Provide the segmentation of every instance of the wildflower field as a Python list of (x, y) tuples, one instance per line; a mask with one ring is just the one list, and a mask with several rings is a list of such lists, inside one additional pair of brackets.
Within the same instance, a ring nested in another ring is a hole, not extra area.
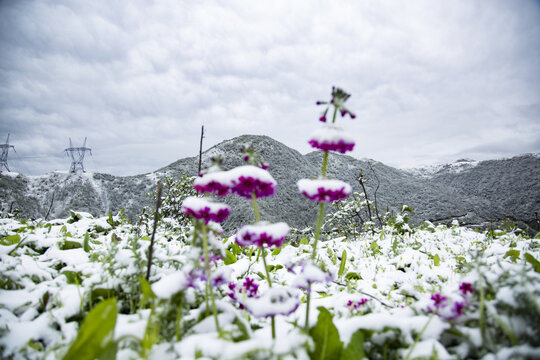
[[(147, 209), (137, 223), (131, 223), (121, 214), (95, 218), (89, 214), (73, 211), (67, 220), (18, 220), (11, 217), (0, 219), (0, 351), (5, 359), (512, 359), (540, 359), (540, 243), (513, 226), (481, 232), (458, 226), (435, 225), (427, 222), (415, 228), (409, 222), (407, 205), (395, 216), (376, 214), (376, 205), (352, 191), (349, 183), (326, 177), (329, 151), (344, 153), (353, 149), (355, 141), (336, 125), (337, 117), (356, 117), (344, 105), (349, 95), (334, 87), (330, 101), (317, 103), (326, 107), (309, 143), (324, 154), (319, 178), (298, 180), (298, 194), (318, 203), (317, 222), (309, 229), (291, 229), (286, 220), (271, 224), (260, 218), (256, 199), (271, 196), (280, 189), (271, 174), (271, 166), (249, 147), (243, 148), (246, 165), (223, 171), (219, 158), (196, 178), (173, 179), (166, 195), (158, 185), (155, 209)], [(217, 199), (226, 195), (241, 196), (253, 207), (253, 221), (226, 235), (220, 225), (235, 210)], [(371, 220), (360, 224), (348, 221), (350, 214), (369, 205)], [(328, 212), (328, 206), (337, 206), (338, 211)]]

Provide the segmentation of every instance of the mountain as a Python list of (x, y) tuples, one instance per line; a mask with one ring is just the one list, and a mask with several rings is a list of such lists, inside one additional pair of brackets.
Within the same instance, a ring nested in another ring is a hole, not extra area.
[[(359, 160), (349, 156), (330, 153), (328, 165), (328, 175), (349, 182), (355, 191), (362, 192), (357, 176), (363, 171), (364, 184), (369, 197), (373, 200), (376, 195), (380, 211), (395, 211), (405, 204), (415, 209), (412, 216), (413, 223), (418, 224), (426, 220), (436, 223), (451, 223), (454, 219), (471, 226), (487, 227), (491, 222), (499, 224), (508, 219), (524, 227), (528, 226), (538, 232), (538, 215), (540, 204), (540, 157), (536, 155), (523, 155), (508, 159), (477, 162), (469, 160), (459, 160), (454, 163), (428, 168), (408, 170), (396, 169), (372, 160)], [(28, 177), (11, 173), (0, 175), (0, 201), (5, 212), (11, 208), (19, 209), (21, 216), (44, 218), (48, 213), (48, 218), (67, 217), (70, 209), (88, 212), (97, 216), (111, 211), (115, 213), (124, 208), (125, 212), (133, 221), (144, 206), (152, 206), (152, 200), (146, 195), (155, 189), (155, 183), (166, 176), (176, 178), (184, 174), (196, 176), (198, 164), (198, 157), (189, 157), (177, 161), (152, 173), (137, 176), (121, 177), (97, 173), (70, 174), (57, 172), (41, 176)], [(315, 178), (320, 172), (322, 161), (322, 153), (317, 151), (304, 155), (267, 136), (244, 135), (219, 143), (203, 153), (203, 167), (208, 166), (212, 157), (219, 155), (223, 160), (223, 168), (228, 169), (243, 164), (241, 150), (242, 146), (251, 144), (270, 165), (269, 171), (279, 184), (276, 195), (259, 201), (261, 217), (269, 221), (285, 221), (297, 228), (312, 226), (316, 216), (316, 206), (299, 194), (295, 183), (301, 178)], [(224, 226), (226, 230), (232, 230), (243, 224), (254, 220), (251, 202), (230, 194), (223, 200), (234, 209)]]

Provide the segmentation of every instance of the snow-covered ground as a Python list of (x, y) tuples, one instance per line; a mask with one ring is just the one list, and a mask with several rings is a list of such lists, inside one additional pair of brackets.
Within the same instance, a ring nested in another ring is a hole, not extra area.
[(115, 344), (116, 359), (321, 359), (360, 359), (364, 353), (367, 358), (510, 359), (540, 358), (540, 295), (539, 240), (526, 238), (512, 231), (495, 231), (492, 235), (463, 228), (426, 225), (412, 231), (398, 232), (391, 227), (359, 235), (356, 239), (334, 238), (319, 243), (317, 262), (331, 279), (311, 284), (310, 331), (305, 331), (306, 291), (300, 280), (311, 255), (312, 239), (293, 236), (278, 250), (271, 250), (266, 259), (274, 291), (281, 291), (299, 306), (291, 314), (275, 316), (276, 339), (271, 338), (271, 319), (252, 315), (264, 312), (265, 295), (269, 290), (265, 269), (256, 249), (240, 248), (232, 238), (209, 237), (215, 255), (211, 264), (219, 330), (209, 308), (205, 285), (201, 250), (169, 227), (161, 226), (156, 234), (149, 288), (143, 280), (147, 270), (147, 252), (150, 242), (146, 231), (117, 217), (92, 218), (88, 213), (74, 213), (71, 218), (48, 221), (22, 221), (0, 218), (0, 347), (2, 358), (25, 359), (57, 359), (78, 349), (80, 359), (86, 358), (85, 351), (98, 351), (102, 345)]

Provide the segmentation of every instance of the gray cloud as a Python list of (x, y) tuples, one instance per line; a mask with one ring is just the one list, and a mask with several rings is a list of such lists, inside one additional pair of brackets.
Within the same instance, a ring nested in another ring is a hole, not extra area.
[(304, 153), (310, 151), (306, 137), (316, 126), (320, 109), (313, 105), (315, 100), (328, 98), (331, 86), (337, 84), (352, 94), (349, 106), (359, 115), (355, 121), (343, 120), (340, 124), (354, 134), (358, 144), (352, 156), (372, 158), (398, 167), (453, 160), (458, 157), (504, 157), (526, 152), (539, 152), (540, 38), (540, 9), (537, 2), (425, 1), (332, 2), (278, 1), (267, 4), (246, 1), (210, 2), (171, 1), (149, 2), (68, 1), (42, 2), (29, 0), (0, 2), (0, 139), (9, 132), (18, 153), (9, 159), (15, 170), (33, 174), (68, 168), (69, 161), (62, 152), (70, 138), (81, 144), (86, 135), (94, 156), (88, 158), (87, 169), (124, 175), (152, 171), (182, 157), (196, 155), (201, 124), (207, 128), (205, 146), (246, 133), (268, 135)]

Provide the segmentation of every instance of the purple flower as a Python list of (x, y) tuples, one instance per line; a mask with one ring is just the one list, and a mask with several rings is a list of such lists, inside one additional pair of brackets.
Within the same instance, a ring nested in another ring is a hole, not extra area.
[[(209, 257), (209, 263), (216, 262), (222, 259), (222, 257), (220, 255), (216, 254), (210, 254)], [(201, 262), (205, 262), (205, 256), (201, 257)]]
[(340, 128), (332, 124), (326, 124), (313, 133), (312, 133), (308, 142), (313, 147), (325, 151), (335, 151), (343, 154), (354, 149), (355, 143), (351, 137)]
[(464, 302), (455, 302), (453, 307), (452, 310), (453, 318), (456, 318), (462, 315), (466, 305), (465, 304)]
[(471, 293), (471, 295), (474, 291), (472, 284), (467, 282), (463, 282), (460, 286), (459, 289), (464, 296), (468, 295), (467, 294), (467, 293)]
[(254, 279), (247, 277), (246, 276), (245, 282), (244, 280), (243, 286), (246, 292), (248, 297), (255, 297), (257, 294), (258, 289), (259, 285), (256, 283), (255, 283)]
[(359, 301), (348, 300), (347, 306), (352, 312), (352, 310), (356, 310), (363, 305), (364, 305), (370, 300), (366, 298), (363, 298)]
[(265, 246), (269, 248), (273, 246), (280, 247), (288, 234), (290, 230), (289, 226), (285, 223), (281, 222), (281, 223), (270, 224), (266, 223), (258, 223), (254, 225), (247, 225), (242, 227), (237, 233), (235, 239), (237, 243), (242, 246), (247, 246), (256, 245), (257, 247), (261, 247)]
[(350, 94), (348, 94), (340, 88), (332, 87), (332, 95), (331, 93), (332, 98), (329, 102), (327, 101), (317, 101), (315, 105), (328, 105), (321, 115), (319, 120), (326, 123), (326, 117), (329, 107), (330, 106), (334, 106), (335, 109), (339, 111), (342, 117), (348, 114), (353, 120), (356, 116), (345, 107), (344, 104), (350, 96)]
[(311, 201), (323, 202), (332, 202), (342, 200), (349, 196), (352, 190), (350, 185), (340, 180), (320, 179), (313, 180), (311, 179), (301, 179), (296, 183), (301, 193)]
[(197, 219), (202, 220), (207, 224), (211, 221), (220, 223), (227, 219), (230, 213), (230, 208), (227, 204), (215, 203), (202, 198), (192, 197), (188, 197), (183, 201), (181, 209), (183, 213), (188, 216), (193, 217)]
[(273, 195), (277, 187), (277, 183), (267, 171), (261, 168), (250, 165), (244, 165), (228, 171), (231, 182), (231, 190), (232, 192), (248, 199), (251, 199), (253, 192), (257, 198), (266, 197)]
[(440, 308), (445, 307), (447, 298), (439, 293), (438, 293), (431, 295), (431, 299), (434, 303), (435, 308)]

